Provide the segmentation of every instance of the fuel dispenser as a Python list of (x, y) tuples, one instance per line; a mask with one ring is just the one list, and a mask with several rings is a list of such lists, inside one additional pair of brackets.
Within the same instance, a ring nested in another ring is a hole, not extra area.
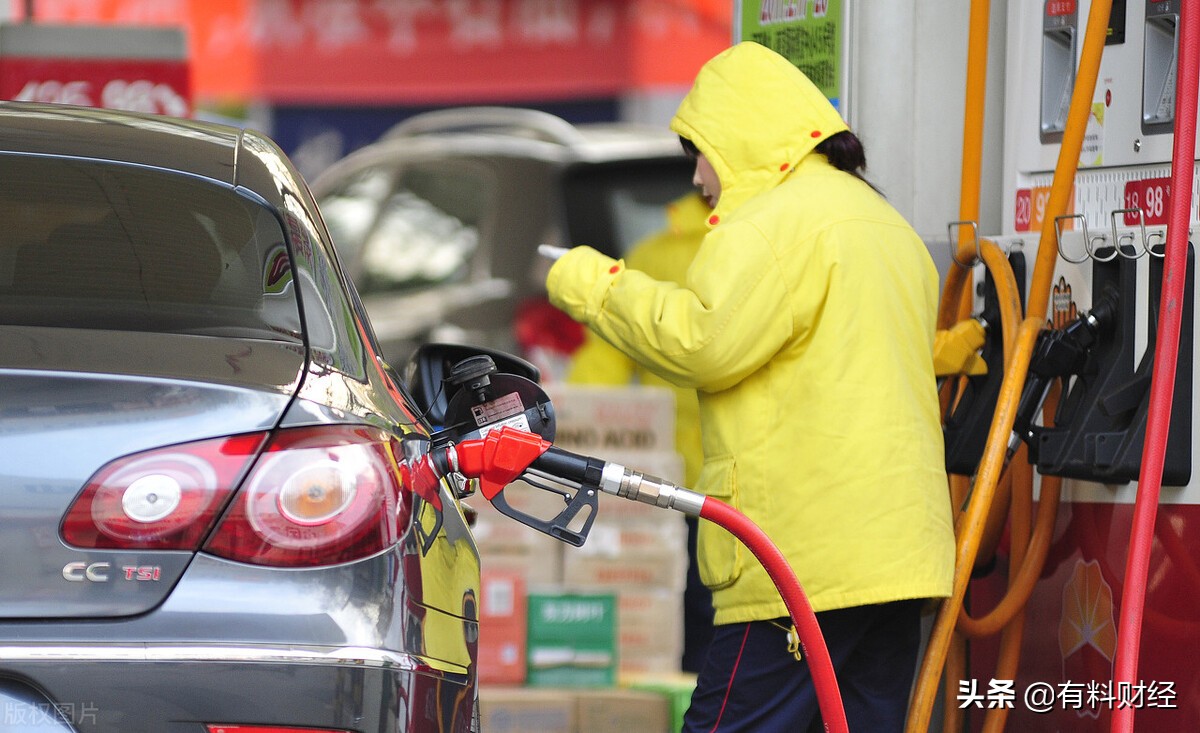
[[(1200, 565), (1200, 493), (1193, 467), (1195, 255), (1189, 234), (1197, 215), (1193, 191), (1199, 11), (1177, 0), (1048, 0), (1007, 6), (1002, 188), (1005, 202), (1001, 231), (980, 237), (1008, 253), (1025, 252), (1034, 264), (1020, 282), (1026, 294), (1016, 357), (1005, 367), (982, 455), (959, 451), (970, 402), (961, 400), (946, 419), (947, 468), (970, 471), (969, 500), (962, 512), (955, 596), (938, 613), (906, 731), (925, 731), (941, 665), (945, 665), (947, 691), (964, 680), (1012, 679), (1018, 691), (1034, 684), (1116, 686), (1157, 678), (1191, 690), (1200, 680), (1192, 655), (1182, 652), (1171, 630), (1199, 624), (1189, 606), (1172, 603), (1183, 583), (1196, 592), (1194, 568)], [(1029, 546), (1013, 547), (1009, 579), (987, 578), (986, 594), (1003, 596), (983, 624), (961, 607), (981, 528), (997, 483), (1031, 467), (1038, 517)], [(1131, 730), (1132, 710), (1072, 708), (1064, 703), (1035, 715), (1029, 709), (987, 710), (983, 730), (1093, 730)], [(987, 314), (993, 304), (992, 279), (960, 245), (955, 260), (979, 287), (971, 308), (953, 308), (944, 295), (942, 312)], [(1174, 711), (1141, 710), (1139, 723), (1156, 730), (1191, 730), (1200, 711), (1193, 700)], [(997, 651), (966, 659), (966, 642), (982, 629), (1005, 632)], [(1120, 573), (1125, 529), (1131, 528), (1125, 574)], [(1120, 539), (1092, 543), (1098, 526)], [(947, 711), (947, 731), (964, 724)], [(973, 70), (968, 68), (968, 121), (972, 116), (970, 88)], [(1154, 623), (1142, 628), (1142, 603)], [(1153, 585), (1144, 583), (1152, 563)]]
[[(1111, 486), (1136, 482), (1140, 465), (1162, 287), (1170, 184), (1167, 167), (1171, 163), (1180, 49), (1180, 0), (1113, 0), (1082, 146), (1067, 208), (1063, 213), (1046, 211), (1052, 162), (1061, 151), (1067, 109), (1076, 80), (1081, 22), (1098, 3), (1079, 0), (1046, 0), (1035, 18), (1024, 8), (1009, 9), (1009, 90), (1005, 105), (1014, 111), (1006, 130), (1004, 187), (1012, 205), (997, 240), (1011, 245), (1040, 230), (1051, 216), (1056, 237), (1055, 293), (1047, 319), (1049, 328), (1061, 329), (1074, 322), (1073, 310), (1092, 308), (1106, 320), (1071, 371), (1058, 375), (1067, 381), (1052, 427), (1035, 427), (1030, 435), (1030, 458), (1041, 474)], [(1192, 370), (1194, 253), (1189, 245), (1186, 297), (1183, 308), (1172, 416), (1163, 481), (1170, 486), (1187, 486), (1191, 474)], [(1040, 93), (1035, 109), (1022, 92), (1036, 81)], [(1029, 54), (1028, 36), (1040, 37), (1040, 54)], [(1039, 352), (1029, 366), (1032, 373), (1039, 371)]]

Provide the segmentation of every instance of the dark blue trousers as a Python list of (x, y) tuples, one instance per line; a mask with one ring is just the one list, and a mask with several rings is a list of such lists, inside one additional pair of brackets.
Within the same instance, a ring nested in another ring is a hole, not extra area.
[[(684, 722), (683, 733), (790, 733), (823, 731), (819, 707), (806, 661), (797, 661), (787, 649), (788, 617), (771, 622), (764, 621), (717, 626)], [(910, 600), (817, 613), (817, 619), (833, 662), (851, 733), (886, 733), (903, 730), (920, 644), (920, 615), (924, 600)]]

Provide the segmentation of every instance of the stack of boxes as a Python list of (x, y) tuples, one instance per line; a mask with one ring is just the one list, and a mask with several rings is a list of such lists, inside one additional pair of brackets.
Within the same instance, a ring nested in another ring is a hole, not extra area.
[(568, 692), (562, 689), (493, 687), (481, 691), (481, 730), (491, 733), (663, 733), (680, 730), (672, 719), (662, 695), (644, 690), (587, 689), (581, 688)]
[[(570, 699), (574, 717), (558, 716), (571, 733), (632, 729), (656, 732), (672, 728), (670, 706), (663, 696), (640, 691), (612, 689), (620, 674), (677, 674), (682, 650), (683, 628), (682, 598), (686, 574), (686, 527), (680, 514), (601, 493), (598, 512), (587, 541), (581, 548), (567, 545), (503, 515), (479, 495), (467, 501), (479, 511), (474, 533), (481, 552), (483, 575), (480, 642), (480, 673), (484, 718), (507, 709), (508, 720), (520, 710), (536, 710), (548, 687), (556, 688), (558, 702)], [(674, 450), (674, 402), (670, 390), (651, 387), (609, 387), (556, 384), (548, 388), (557, 416), (556, 447), (595, 457), (678, 483), (682, 480), (682, 459)], [(545, 520), (556, 515), (564, 506), (562, 497), (518, 481), (505, 489), (504, 497), (514, 509)], [(630, 700), (606, 707), (641, 719), (618, 727), (597, 727), (601, 711), (614, 695), (626, 695)]]
[[(683, 594), (687, 571), (686, 529), (683, 514), (601, 493), (598, 514), (587, 542), (580, 548), (567, 548), (563, 555), (564, 584), (574, 589), (615, 594), (617, 605), (619, 671), (624, 672), (678, 672), (683, 642)], [(674, 447), (675, 409), (673, 393), (664, 388), (639, 386), (613, 387), (556, 384), (547, 389), (555, 407), (558, 426), (554, 445), (580, 454), (592, 456), (680, 484), (683, 476), (683, 460)]]

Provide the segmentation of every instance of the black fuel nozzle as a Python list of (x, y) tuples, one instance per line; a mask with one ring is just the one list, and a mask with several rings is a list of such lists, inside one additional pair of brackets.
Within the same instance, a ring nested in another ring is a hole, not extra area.
[(580, 455), (555, 447), (551, 447), (530, 463), (530, 469), (552, 478), (562, 479), (579, 484), (586, 488), (595, 488), (605, 493), (633, 501), (675, 510), (698, 517), (704, 496), (661, 478), (632, 469), (617, 463)]
[(602, 475), (606, 462), (597, 458), (585, 456), (555, 447), (551, 447), (532, 461), (529, 467), (549, 477), (565, 481), (589, 488), (600, 488)]
[(1047, 329), (1040, 332), (1030, 359), (1027, 377), (1019, 402), (1008, 446), (1007, 458), (1011, 458), (1023, 441), (1030, 445), (1034, 435), (1033, 422), (1047, 395), (1054, 380), (1080, 372), (1090, 351), (1102, 335), (1115, 321), (1119, 304), (1119, 291), (1110, 285), (1104, 291), (1092, 309), (1062, 329)]

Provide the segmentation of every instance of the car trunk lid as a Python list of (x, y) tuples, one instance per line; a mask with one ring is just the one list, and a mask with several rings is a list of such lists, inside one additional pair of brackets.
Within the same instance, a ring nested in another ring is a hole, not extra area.
[(66, 544), (60, 532), (61, 522), (92, 475), (116, 459), (156, 448), (218, 437), (268, 431), (276, 425), (298, 387), (305, 363), (303, 345), (281, 341), (87, 330), (8, 327), (0, 328), (0, 471), (0, 555), (7, 565), (0, 577), (0, 618), (55, 617), (114, 617), (145, 612), (163, 601), (194, 555), (191, 551), (161, 550), (80, 549)]

